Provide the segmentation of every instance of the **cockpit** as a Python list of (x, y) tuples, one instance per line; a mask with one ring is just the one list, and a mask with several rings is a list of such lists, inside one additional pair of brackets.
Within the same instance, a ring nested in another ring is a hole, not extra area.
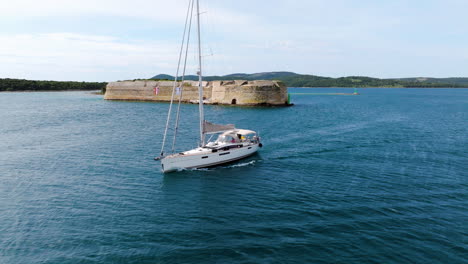
[(233, 145), (239, 146), (254, 143), (254, 144), (259, 142), (258, 139), (256, 132), (250, 130), (236, 129), (237, 130), (232, 130), (226, 131), (219, 135), (217, 139), (206, 144), (207, 147), (216, 147), (228, 145)]
[(225, 134), (221, 134), (216, 141), (216, 142), (220, 144), (237, 143), (241, 140), (235, 135), (230, 134), (226, 135)]
[(219, 135), (217, 140), (215, 141), (220, 144), (237, 143), (249, 142), (253, 142), (255, 143), (258, 139), (256, 134), (254, 131), (246, 130), (233, 130), (235, 131), (231, 131), (223, 132), (225, 133)]

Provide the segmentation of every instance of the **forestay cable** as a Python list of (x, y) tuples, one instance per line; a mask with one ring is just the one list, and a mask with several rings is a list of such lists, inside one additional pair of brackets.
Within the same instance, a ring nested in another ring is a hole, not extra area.
[(179, 56), (176, 73), (174, 81), (173, 87), (170, 104), (167, 118), (166, 123), (163, 139), (161, 150), (160, 157), (164, 157), (164, 151), (167, 133), (171, 116), (172, 108), (173, 103), (176, 89), (179, 72), (182, 55), (184, 48), (185, 39), (186, 35), (188, 21), (190, 10), (192, 3), (193, 0), (189, 0), (189, 3), (187, 11), (184, 29), (181, 48), (180, 49)]
[(193, 12), (194, 0), (192, 0), (191, 3), (189, 26), (187, 36), (187, 40), (185, 54), (183, 69), (182, 74), (180, 92), (177, 110), (176, 120), (175, 124), (173, 141), (172, 148), (172, 153), (176, 152), (175, 151), (176, 138), (177, 136), (179, 124), (180, 116), (180, 112), (181, 102), (183, 94), (183, 89), (185, 77), (186, 69), (190, 39), (192, 22), (193, 18)]

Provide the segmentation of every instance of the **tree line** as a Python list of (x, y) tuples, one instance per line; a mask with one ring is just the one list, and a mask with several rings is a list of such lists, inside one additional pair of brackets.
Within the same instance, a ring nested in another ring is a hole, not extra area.
[(38, 81), (34, 80), (14, 79), (4, 78), (6, 79), (0, 79), (0, 91), (55, 91), (78, 90), (100, 90), (101, 92), (105, 92), (106, 82), (85, 82), (63, 81)]
[(383, 87), (406, 88), (456, 88), (467, 87), (462, 85), (451, 83), (417, 82), (419, 81), (406, 81), (394, 79), (381, 79), (366, 77), (347, 77), (335, 78), (304, 76), (296, 76), (292, 77), (278, 78), (290, 87)]

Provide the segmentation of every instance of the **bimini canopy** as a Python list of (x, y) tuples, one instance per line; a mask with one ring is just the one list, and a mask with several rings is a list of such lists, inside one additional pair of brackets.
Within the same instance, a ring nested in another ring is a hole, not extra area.
[(256, 134), (256, 132), (251, 130), (242, 129), (238, 129), (237, 131), (236, 129), (236, 134), (244, 135), (245, 136), (251, 134)]
[(207, 134), (211, 134), (218, 133), (226, 131), (235, 129), (235, 125), (233, 124), (222, 125), (218, 124), (211, 123), (205, 120), (203, 126), (203, 133)]
[(222, 134), (221, 134), (222, 136), (235, 135), (247, 136), (250, 135), (255, 135), (256, 133), (255, 131), (243, 129), (236, 129), (232, 130), (226, 131)]

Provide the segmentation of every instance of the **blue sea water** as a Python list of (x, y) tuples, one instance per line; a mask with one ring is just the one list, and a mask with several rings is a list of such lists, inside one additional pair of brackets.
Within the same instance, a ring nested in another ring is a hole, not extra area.
[[(467, 263), (468, 255), (468, 89), (359, 89), (360, 96), (328, 95), (322, 93), (352, 91), (348, 89), (313, 89), (291, 88), (293, 107), (270, 108), (206, 106), (207, 120), (222, 123), (235, 123), (238, 127), (259, 130), (264, 146), (257, 155), (233, 164), (211, 169), (184, 171), (162, 175), (159, 162), (152, 159), (159, 154), (168, 103), (153, 103), (104, 101), (101, 96), (83, 92), (30, 93), (0, 93), (0, 263), (368, 263)], [(197, 145), (197, 105), (182, 105), (182, 130), (177, 149), (183, 150)]]

